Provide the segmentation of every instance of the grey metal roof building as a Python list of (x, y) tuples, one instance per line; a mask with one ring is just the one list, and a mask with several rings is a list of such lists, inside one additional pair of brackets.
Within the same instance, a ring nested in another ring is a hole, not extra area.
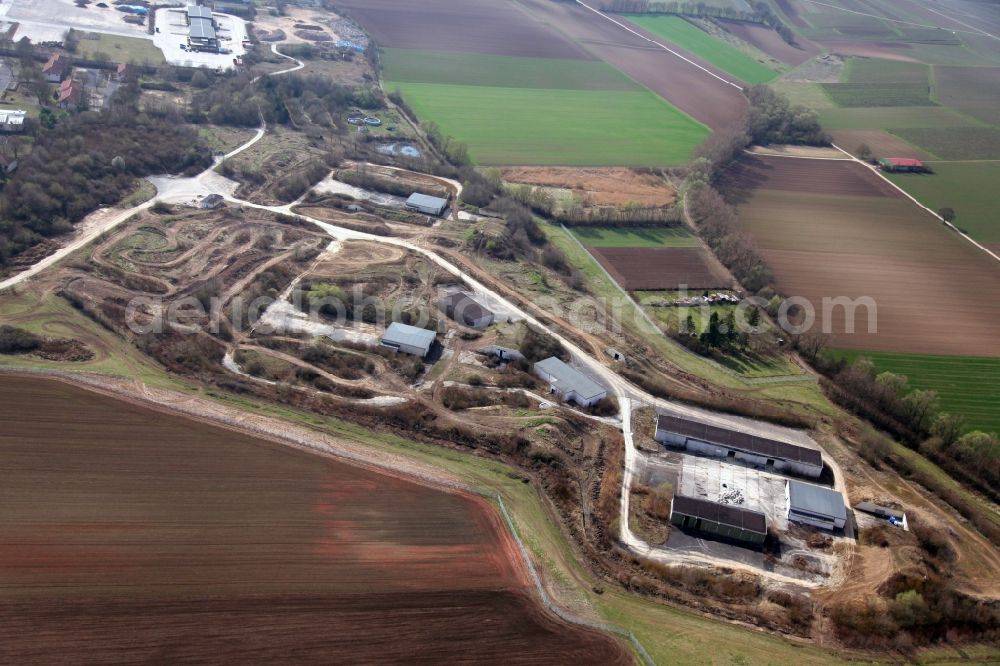
[(481, 328), (488, 326), (493, 322), (494, 314), (463, 292), (453, 292), (440, 299), (439, 306), (446, 315), (456, 321), (466, 326)]
[(767, 535), (767, 521), (764, 513), (731, 505), (695, 498), (675, 495), (672, 500), (670, 522), (679, 527), (701, 531), (720, 537), (759, 545), (764, 543)]
[(592, 379), (555, 357), (550, 357), (534, 364), (533, 368), (536, 374), (549, 383), (551, 391), (561, 396), (566, 401), (572, 400), (582, 406), (589, 406), (603, 399), (607, 394), (606, 389)]
[(441, 198), (418, 193), (414, 193), (410, 195), (405, 204), (407, 208), (430, 215), (440, 216), (448, 204), (448, 199)]
[(189, 40), (193, 46), (200, 47), (217, 48), (218, 42), (214, 23), (212, 17), (212, 11), (206, 7), (195, 5), (187, 6), (187, 16), (189, 27)]
[(839, 492), (822, 486), (788, 479), (786, 483), (786, 498), (788, 502), (788, 510), (787, 517), (791, 521), (807, 524), (826, 529), (841, 529), (845, 526), (847, 519), (847, 511), (843, 495)]
[(806, 476), (817, 477), (822, 473), (823, 463), (821, 452), (816, 449), (742, 432), (734, 429), (717, 426), (674, 415), (660, 414), (657, 421), (656, 436), (657, 441), (680, 445), (704, 454), (726, 457), (732, 452), (737, 459), (762, 466), (771, 464), (780, 471), (787, 469)]
[(381, 345), (424, 358), (434, 344), (436, 337), (435, 331), (415, 327), (397, 322), (393, 322), (384, 333), (381, 339)]

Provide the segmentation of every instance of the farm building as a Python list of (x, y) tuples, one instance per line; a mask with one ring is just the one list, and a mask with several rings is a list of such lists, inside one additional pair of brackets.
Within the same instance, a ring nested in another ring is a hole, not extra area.
[(592, 405), (606, 397), (607, 391), (595, 381), (555, 357), (550, 357), (534, 364), (534, 373), (550, 384), (550, 391), (558, 395), (565, 401), (571, 400), (584, 407)]
[(410, 195), (405, 204), (407, 208), (419, 212), (429, 215), (440, 216), (448, 205), (448, 200), (443, 198), (426, 195), (419, 193), (414, 193)]
[(819, 477), (822, 472), (823, 464), (821, 453), (816, 449), (741, 432), (733, 429), (711, 425), (674, 415), (658, 415), (655, 439), (664, 444), (683, 447), (687, 450), (718, 458), (730, 458), (764, 468), (771, 468), (780, 472), (790, 472), (814, 478)]
[(189, 42), (194, 49), (201, 50), (217, 50), (219, 45), (211, 10), (205, 7), (195, 5), (187, 6), (187, 17), (189, 28)]
[(83, 86), (77, 81), (66, 79), (60, 85), (58, 96), (58, 103), (60, 108), (67, 109), (79, 106), (83, 99)]
[(719, 537), (756, 545), (763, 545), (767, 535), (767, 521), (764, 513), (756, 511), (696, 498), (674, 495), (671, 507), (670, 522), (677, 527), (699, 531)]
[(447, 295), (440, 300), (439, 307), (448, 317), (463, 325), (475, 328), (484, 328), (492, 324), (494, 317), (492, 312), (464, 293), (460, 292), (454, 292)]
[(436, 339), (436, 332), (404, 324), (395, 321), (388, 328), (383, 335), (380, 342), (384, 346), (409, 354), (418, 356), (422, 358), (428, 354)]
[(23, 131), (24, 127), (24, 121), (27, 112), (24, 110), (16, 110), (0, 109), (0, 131), (14, 133)]
[(927, 170), (922, 161), (911, 158), (880, 158), (877, 163), (883, 170), (891, 172), (922, 172)]
[(46, 63), (42, 66), (42, 72), (47, 82), (54, 83), (59, 83), (69, 71), (71, 67), (69, 58), (61, 54), (52, 54)]
[(788, 509), (787, 516), (789, 521), (810, 525), (830, 530), (837, 529), (843, 529), (847, 520), (847, 512), (843, 496), (840, 492), (821, 486), (793, 480), (787, 480), (785, 489)]

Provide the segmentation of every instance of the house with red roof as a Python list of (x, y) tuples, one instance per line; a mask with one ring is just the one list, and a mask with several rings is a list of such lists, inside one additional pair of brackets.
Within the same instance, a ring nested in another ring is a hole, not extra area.
[(927, 169), (923, 162), (919, 160), (911, 158), (904, 158), (890, 157), (888, 158), (879, 158), (878, 163), (882, 170), (892, 172), (925, 172)]

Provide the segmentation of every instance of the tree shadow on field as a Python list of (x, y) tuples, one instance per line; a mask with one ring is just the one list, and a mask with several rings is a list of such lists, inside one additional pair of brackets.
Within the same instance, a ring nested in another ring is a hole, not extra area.
[(730, 205), (739, 205), (748, 202), (755, 191), (765, 186), (769, 179), (768, 172), (773, 171), (774, 167), (760, 160), (750, 157), (743, 157), (720, 175), (716, 184), (718, 190)]

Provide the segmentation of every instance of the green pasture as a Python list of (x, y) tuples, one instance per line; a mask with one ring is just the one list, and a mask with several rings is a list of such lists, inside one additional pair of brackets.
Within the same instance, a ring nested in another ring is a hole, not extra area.
[(691, 23), (678, 16), (657, 15), (626, 15), (629, 21), (693, 53), (699, 57), (747, 83), (755, 84), (768, 82), (777, 77), (779, 73), (764, 65), (738, 49), (712, 36)]
[(988, 127), (967, 126), (967, 127), (933, 128), (890, 128), (892, 133), (944, 160), (983, 160), (1000, 159), (1000, 130)]
[(386, 84), (389, 90), (398, 88), (421, 121), (435, 121), (443, 133), (466, 143), (474, 160), (481, 164), (600, 166), (604, 165), (655, 166), (679, 165), (687, 161), (692, 151), (709, 133), (708, 129), (646, 90), (610, 91), (491, 87), (390, 81)]
[(698, 240), (689, 231), (682, 227), (573, 227), (570, 232), (584, 245), (590, 247), (610, 247), (615, 248), (638, 247), (698, 247)]
[(1000, 432), (1000, 358), (945, 356), (838, 350), (833, 353), (851, 361), (860, 356), (867, 357), (873, 361), (877, 370), (906, 375), (909, 379), (908, 387), (934, 390), (938, 392), (942, 409), (947, 412), (965, 416), (971, 429)]
[(498, 87), (600, 90), (641, 90), (641, 86), (607, 63), (593, 60), (535, 58), (465, 53), (460, 54), (445, 52), (390, 48), (382, 50), (382, 66), (385, 80), (397, 83), (409, 82)]
[(822, 84), (825, 90), (834, 103), (842, 107), (918, 107), (933, 106), (934, 102), (930, 98), (930, 87), (926, 82), (922, 83), (899, 82), (867, 83), (846, 82), (848, 83), (828, 83)]
[(924, 204), (934, 210), (946, 207), (952, 208), (957, 212), (954, 224), (977, 240), (986, 243), (1000, 243), (1000, 218), (997, 214), (996, 184), (1000, 182), (1000, 161), (988, 162), (928, 162), (934, 174), (889, 174), (890, 179)]
[(113, 62), (159, 65), (166, 62), (162, 51), (154, 45), (152, 38), (148, 39), (101, 33), (84, 33), (78, 43), (77, 55), (87, 58), (94, 58), (102, 55)]

